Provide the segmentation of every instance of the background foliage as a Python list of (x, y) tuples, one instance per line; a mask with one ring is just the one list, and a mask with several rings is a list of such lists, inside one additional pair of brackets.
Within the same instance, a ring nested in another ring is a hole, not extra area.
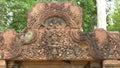
[[(113, 14), (109, 14), (108, 17), (108, 30), (113, 31), (119, 31), (120, 33), (120, 1), (118, 0), (113, 1), (116, 3), (114, 3), (115, 7), (113, 8), (114, 12), (111, 13)], [(110, 18), (111, 18), (111, 19), (110, 20)]]
[(92, 31), (93, 28), (96, 23), (96, 17), (97, 19), (96, 14), (96, 8), (94, 0), (1, 0), (0, 3), (2, 7), (1, 9), (0, 7), (0, 10), (2, 10), (0, 14), (4, 14), (0, 16), (3, 18), (0, 19), (0, 23), (2, 23), (0, 27), (0, 31), (1, 31), (5, 30), (9, 28), (10, 29), (14, 29), (18, 32), (20, 32), (24, 27), (25, 29), (26, 23), (26, 18), (28, 10), (34, 5), (36, 4), (34, 3), (41, 2), (45, 1), (44, 2), (46, 1), (48, 2), (55, 1), (70, 1), (74, 2), (80, 6), (82, 7), (83, 11), (83, 30), (86, 31)]
[[(97, 25), (97, 12), (95, 0), (78, 0), (77, 3), (78, 1), (78, 5), (82, 7), (83, 15), (82, 21), (83, 31), (87, 32), (90, 31), (91, 31), (95, 28), (93, 27)], [(79, 3), (80, 3), (80, 4), (79, 5)]]
[(2, 8), (4, 15), (3, 13), (3, 18), (0, 22), (1, 24), (2, 22), (2, 27), (1, 25), (0, 30), (5, 30), (9, 28), (10, 29), (14, 29), (18, 32), (20, 32), (26, 25), (26, 16), (29, 8), (31, 8), (31, 7), (35, 2), (32, 0), (4, 0), (2, 1), (1, 2), (2, 6), (1, 10)]
[[(83, 22), (82, 20), (83, 31), (88, 32), (88, 31), (92, 31), (97, 24), (97, 15), (96, 4), (96, 0), (0, 0), (0, 31), (3, 31), (7, 29), (14, 29), (18, 32), (19, 32), (26, 27), (27, 19), (27, 14), (30, 8), (36, 4), (38, 2), (47, 2), (45, 1), (49, 2), (58, 1), (58, 2), (65, 1), (70, 1), (74, 2), (81, 7), (82, 7), (83, 17), (82, 15)], [(107, 18), (108, 30), (115, 30), (120, 31), (120, 26), (119, 28), (120, 22), (120, 3), (117, 2), (120, 0), (115, 0), (115, 4), (117, 5), (114, 5), (118, 8), (115, 8), (115, 12), (112, 12), (114, 13), (108, 15)], [(106, 0), (109, 1), (113, 1), (111, 0)], [(111, 20), (112, 17), (112, 21)], [(110, 23), (112, 22), (112, 24)]]

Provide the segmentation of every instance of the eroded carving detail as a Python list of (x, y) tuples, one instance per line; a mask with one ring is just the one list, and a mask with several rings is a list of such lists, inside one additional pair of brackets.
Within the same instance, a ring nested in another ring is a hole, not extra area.
[[(9, 59), (14, 58), (20, 55), (21, 51), (21, 49), (22, 41), (21, 43), (17, 35), (17, 33), (13, 30), (8, 30), (6, 31), (2, 34), (2, 38), (4, 39), (1, 40), (2, 44), (1, 46), (0, 53), (1, 59)], [(3, 42), (2, 43), (2, 41), (3, 41)]]
[(79, 43), (81, 42), (78, 43), (73, 41), (73, 40), (69, 34), (70, 30), (53, 29), (52, 29), (50, 30), (43, 30), (37, 31), (39, 34), (39, 38), (37, 38), (36, 42), (35, 42), (31, 44), (25, 45), (22, 47), (22, 51), (25, 51), (20, 55), (22, 55), (20, 59), (26, 58), (27, 59), (35, 59), (33, 60), (42, 59), (46, 59), (55, 60), (53, 59), (59, 60), (63, 60), (70, 59), (74, 60), (79, 59), (92, 59), (91, 55), (90, 57), (89, 48), (89, 44), (86, 43), (88, 42), (83, 42)]

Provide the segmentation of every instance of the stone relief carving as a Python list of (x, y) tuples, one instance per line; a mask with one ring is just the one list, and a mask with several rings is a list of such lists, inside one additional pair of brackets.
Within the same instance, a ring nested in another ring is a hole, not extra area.
[(31, 59), (32, 60), (84, 60), (103, 59), (107, 59), (111, 58), (113, 59), (118, 58), (119, 60), (120, 56), (120, 49), (119, 51), (120, 43), (119, 45), (120, 40), (119, 33), (108, 32), (102, 29), (96, 29), (92, 32), (82, 32), (82, 12), (81, 8), (76, 5), (76, 4), (69, 2), (50, 2), (52, 3), (46, 2), (42, 2), (44, 3), (37, 3), (28, 13), (27, 26), (21, 33), (17, 33), (13, 30), (7, 30), (4, 32), (0, 32), (0, 59), (27, 60)]
[(1, 45), (0, 50), (0, 55), (1, 59), (9, 59), (14, 58), (20, 55), (21, 51), (21, 48), (22, 42), (19, 42), (22, 40), (19, 40), (18, 35), (14, 30), (8, 30), (2, 33), (0, 33), (1, 37), (0, 35), (1, 41), (0, 39), (1, 43), (0, 47)]

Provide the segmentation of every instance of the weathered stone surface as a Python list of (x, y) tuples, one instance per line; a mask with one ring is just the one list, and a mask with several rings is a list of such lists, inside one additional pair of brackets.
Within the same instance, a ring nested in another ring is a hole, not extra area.
[[(75, 41), (75, 40), (71, 38), (70, 31), (72, 30), (63, 30), (59, 29), (41, 30), (43, 29), (39, 30), (35, 29), (36, 30), (27, 30), (30, 31), (35, 32), (37, 36), (36, 37), (38, 38), (34, 39), (34, 42), (29, 44), (26, 44), (22, 46), (22, 50), (23, 52), (21, 53), (21, 57), (18, 58), (20, 59), (24, 59), (24, 58), (28, 59), (32, 59), (36, 60), (41, 59), (47, 60), (45, 59), (52, 60), (68, 60), (66, 59), (70, 60), (69, 59), (73, 60), (82, 59), (80, 60), (85, 59), (92, 59), (92, 58), (89, 53), (89, 45), (86, 41), (78, 42), (80, 43), (76, 42)], [(75, 32), (77, 31), (79, 30), (75, 30)], [(26, 33), (28, 33), (27, 31)]]
[(120, 59), (120, 40), (119, 33), (112, 32), (108, 32), (102, 29), (96, 29), (92, 32), (83, 32), (81, 31), (82, 27), (81, 28), (82, 22), (82, 15), (81, 10), (78, 6), (73, 3), (69, 2), (59, 2), (61, 3), (55, 2), (45, 2), (41, 3), (38, 3), (29, 11), (28, 16), (27, 22), (27, 26), (22, 32), (18, 33), (17, 33), (13, 30), (7, 30), (4, 32), (0, 32), (0, 59), (19, 60), (93, 60), (100, 59), (98, 60), (107, 59)]
[(9, 59), (17, 57), (20, 53), (21, 52), (21, 48), (22, 42), (19, 42), (22, 40), (19, 40), (18, 35), (14, 30), (6, 30), (5, 32), (1, 33), (1, 37), (0, 35), (1, 39), (0, 42), (1, 40), (0, 51), (0, 59)]
[(88, 68), (84, 66), (88, 63), (84, 61), (81, 62), (79, 61), (75, 62), (77, 61), (72, 61), (69, 63), (65, 62), (61, 60), (56, 61), (58, 60), (54, 61), (56, 60), (49, 60), (51, 61), (47, 60), (49, 61), (45, 61), (41, 60), (43, 61), (21, 61), (14, 63), (11, 62), (13, 61), (8, 61), (7, 65), (9, 66), (6, 68)]
[(103, 29), (98, 29), (97, 31), (95, 30), (96, 37), (95, 35), (97, 42), (96, 40), (97, 46), (98, 50), (97, 48), (98, 52), (96, 53), (99, 53), (101, 55), (101, 59), (104, 59), (102, 58), (107, 59), (119, 59), (120, 57), (120, 36), (118, 32), (109, 32), (103, 30)]

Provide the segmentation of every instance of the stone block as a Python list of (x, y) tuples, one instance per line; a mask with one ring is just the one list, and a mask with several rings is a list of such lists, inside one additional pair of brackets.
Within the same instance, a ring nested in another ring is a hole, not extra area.
[(103, 63), (103, 68), (120, 68), (120, 60), (104, 60)]
[(0, 68), (6, 68), (6, 61), (4, 60), (0, 60)]

